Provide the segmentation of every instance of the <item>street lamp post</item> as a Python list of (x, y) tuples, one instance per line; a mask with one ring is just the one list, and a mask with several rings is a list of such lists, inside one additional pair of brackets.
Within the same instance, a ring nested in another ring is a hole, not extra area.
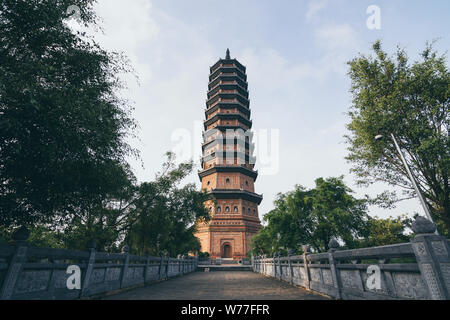
[[(429, 220), (434, 223), (430, 213), (427, 205), (418, 187), (414, 177), (407, 163), (394, 135), (391, 133), (390, 135), (398, 152), (403, 163), (409, 176), (411, 182), (418, 196), (425, 213), (428, 219)], [(383, 135), (377, 135), (374, 140), (381, 140), (383, 137)], [(435, 232), (437, 235), (438, 233), (437, 228)]]

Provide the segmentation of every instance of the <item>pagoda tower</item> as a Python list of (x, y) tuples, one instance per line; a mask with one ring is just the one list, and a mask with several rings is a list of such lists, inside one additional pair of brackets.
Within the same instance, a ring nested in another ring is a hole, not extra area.
[(255, 193), (254, 185), (258, 174), (254, 169), (256, 159), (253, 157), (252, 126), (246, 68), (235, 59), (231, 59), (229, 50), (227, 50), (225, 59), (221, 59), (210, 68), (210, 72), (205, 114), (206, 118), (204, 125), (203, 157), (201, 161), (202, 169), (199, 173), (203, 188), (212, 194), (214, 199), (205, 203), (211, 215), (210, 223), (198, 223), (196, 236), (201, 240), (202, 252), (208, 252), (213, 259), (220, 258), (227, 260), (237, 260), (247, 256), (251, 237), (257, 233), (261, 228), (258, 212), (258, 206), (262, 200), (262, 196)]

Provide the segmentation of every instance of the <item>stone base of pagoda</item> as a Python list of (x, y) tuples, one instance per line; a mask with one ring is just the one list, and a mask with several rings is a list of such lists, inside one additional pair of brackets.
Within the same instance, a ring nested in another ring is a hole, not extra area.
[(246, 227), (220, 226), (221, 227), (213, 226), (206, 226), (202, 228), (198, 228), (198, 231), (196, 235), (199, 239), (201, 244), (201, 252), (209, 252), (212, 259), (222, 258), (223, 259), (231, 259), (236, 261), (247, 257), (248, 253), (251, 247), (251, 238), (258, 232), (261, 227), (255, 223), (255, 225)]

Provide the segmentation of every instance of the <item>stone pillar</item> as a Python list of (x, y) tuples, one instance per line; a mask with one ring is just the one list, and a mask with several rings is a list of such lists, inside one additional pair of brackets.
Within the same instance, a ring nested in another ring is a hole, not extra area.
[(183, 254), (181, 257), (182, 261), (181, 259), (182, 267), (182, 274), (183, 276), (186, 272), (185, 267), (185, 257)]
[(303, 251), (303, 257), (305, 273), (305, 287), (308, 289), (310, 289), (310, 275), (308, 263), (308, 256), (310, 252), (310, 250), (309, 246), (305, 245), (302, 247)]
[(92, 240), (88, 242), (88, 248), (90, 252), (90, 256), (87, 265), (85, 273), (85, 275), (81, 292), (81, 297), (87, 297), (89, 294), (89, 290), (90, 280), (95, 264), (96, 248), (96, 244), (95, 240)]
[(260, 265), (261, 273), (265, 274), (265, 256), (264, 254), (260, 256)]
[(272, 262), (273, 260), (273, 276), (275, 279), (277, 275), (277, 271), (276, 258), (278, 253), (276, 251), (273, 255)]
[(196, 271), (198, 266), (198, 259), (199, 261), (198, 253), (196, 253), (194, 259), (193, 263), (193, 267), (192, 271)]
[(151, 257), (150, 254), (147, 253), (146, 256), (146, 264), (144, 270), (144, 283), (146, 284), (150, 282), (149, 272), (150, 270)]
[(329, 246), (328, 256), (330, 269), (334, 286), (336, 290), (336, 296), (334, 296), (338, 299), (342, 299), (341, 287), (342, 289), (341, 280), (336, 266), (336, 262), (334, 259), (334, 252), (337, 251), (340, 246), (336, 239), (331, 239), (328, 246)]
[(435, 234), (436, 226), (430, 221), (423, 217), (419, 217), (412, 223), (412, 228), (416, 235), (411, 241), (418, 265), (423, 279), (429, 291), (430, 299), (435, 300), (450, 300), (450, 260), (448, 240), (444, 237)]
[(122, 271), (120, 281), (120, 287), (121, 289), (125, 287), (126, 285), (126, 277), (128, 272), (129, 264), (129, 246), (127, 245), (125, 245), (122, 250), (122, 253), (125, 255), (124, 264), (122, 268)]
[(162, 272), (163, 264), (163, 255), (161, 251), (160, 254), (160, 258), (159, 273), (159, 280), (162, 280), (163, 278), (163, 270)]
[(268, 264), (267, 257), (268, 259), (267, 253), (264, 257), (265, 261), (264, 259), (264, 265), (265, 275), (270, 275), (268, 274), (267, 265)]
[(293, 285), (293, 269), (291, 259), (292, 253), (293, 255), (293, 250), (290, 249), (288, 252), (288, 263), (290, 279), (290, 284)]
[(282, 278), (282, 267), (281, 256), (281, 252), (278, 252), (277, 256), (278, 256), (279, 273), (279, 279), (281, 282)]
[(27, 241), (29, 237), (29, 232), (27, 228), (23, 227), (14, 232), (13, 237), (15, 247), (16, 245), (16, 250), (9, 262), (8, 269), (6, 273), (0, 293), (0, 300), (5, 300), (10, 299), (14, 292), (16, 283), (19, 276), (27, 259), (28, 244)]
[(166, 280), (169, 279), (169, 273), (170, 261), (170, 257), (168, 253), (167, 252), (165, 256), (166, 258), (166, 263), (165, 274), (165, 278)]
[(178, 270), (178, 274), (182, 274), (183, 273), (182, 270), (181, 257), (182, 257), (181, 255), (177, 255), (177, 260)]

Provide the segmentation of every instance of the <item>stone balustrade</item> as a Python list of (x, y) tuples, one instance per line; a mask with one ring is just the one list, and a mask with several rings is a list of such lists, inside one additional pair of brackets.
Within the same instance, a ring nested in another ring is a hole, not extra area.
[[(339, 299), (408, 299), (431, 300), (450, 300), (450, 244), (446, 238), (434, 234), (436, 227), (427, 220), (420, 217), (413, 223), (413, 230), (416, 234), (410, 243), (405, 243), (386, 246), (348, 250), (339, 250), (339, 244), (336, 240), (332, 240), (329, 245), (331, 249), (326, 253), (311, 254), (308, 246), (303, 246), (304, 255), (281, 257), (278, 253), (271, 258), (264, 256), (252, 257), (253, 271)], [(372, 286), (378, 273), (373, 270), (379, 270), (379, 286)]]
[[(20, 239), (20, 232), (13, 245), (0, 246), (0, 300), (45, 299), (67, 300), (85, 298), (117, 291), (123, 289), (146, 285), (156, 281), (163, 280), (196, 271), (198, 260), (194, 257), (179, 256), (177, 259), (166, 256), (156, 257), (149, 256), (137, 256), (129, 254), (127, 245), (121, 254), (97, 252), (95, 248), (95, 243), (91, 242), (89, 251), (82, 251), (59, 249), (38, 248), (29, 246), (24, 239)], [(72, 273), (68, 273), (69, 266), (77, 266), (81, 272), (80, 288), (69, 289), (67, 282)]]

